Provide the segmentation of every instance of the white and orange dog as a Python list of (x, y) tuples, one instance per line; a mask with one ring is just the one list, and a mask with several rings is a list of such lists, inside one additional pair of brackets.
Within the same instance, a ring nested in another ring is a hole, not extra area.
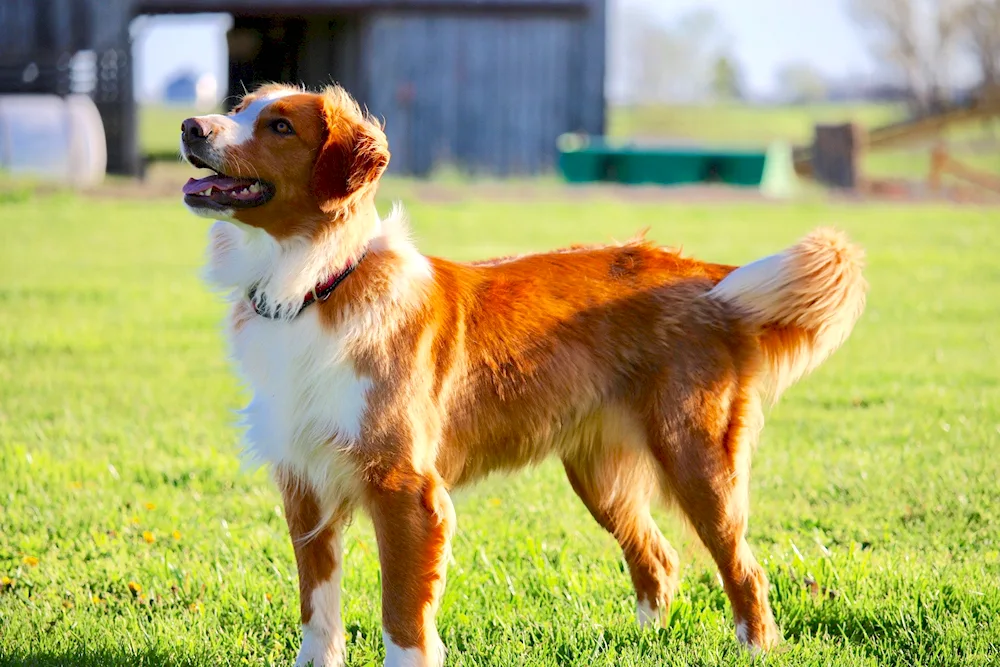
[(270, 84), (246, 96), (231, 114), (190, 118), (182, 126), (182, 153), (191, 164), (215, 173), (184, 185), (185, 203), (196, 214), (217, 219), (210, 232), (208, 276), (231, 293), (231, 346), (254, 395), (245, 412), (249, 453), (270, 465), (283, 499), (299, 572), (303, 639), (297, 665), (342, 665), (346, 641), (339, 608), (344, 527), (358, 507), (374, 522), (381, 566), (383, 629), (387, 666), (441, 665), (445, 652), (434, 624), (456, 519), (449, 492), (498, 470), (512, 470), (557, 456), (573, 488), (598, 523), (619, 541), (636, 591), (639, 623), (656, 624), (678, 587), (678, 559), (650, 516), (651, 501), (669, 498), (683, 511), (718, 565), (741, 643), (764, 650), (780, 639), (768, 602), (767, 579), (746, 542), (750, 459), (763, 424), (762, 406), (821, 363), (846, 340), (865, 305), (862, 253), (837, 232), (816, 231), (785, 251), (739, 268), (699, 261), (641, 240), (607, 247), (579, 247), (467, 265), (421, 255), (410, 241), (401, 209), (381, 220), (373, 199), (390, 156), (385, 134), (342, 89), (334, 87), (317, 94)]

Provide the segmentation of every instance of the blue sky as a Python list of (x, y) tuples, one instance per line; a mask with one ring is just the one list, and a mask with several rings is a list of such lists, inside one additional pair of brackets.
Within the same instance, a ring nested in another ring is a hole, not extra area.
[[(805, 61), (838, 79), (850, 76), (872, 76), (876, 68), (863, 37), (852, 23), (843, 0), (609, 0), (612, 12), (617, 4), (625, 2), (643, 7), (668, 21), (691, 11), (708, 8), (716, 12), (731, 40), (732, 50), (743, 66), (746, 83), (754, 95), (768, 95), (774, 91), (774, 73), (782, 65), (791, 61)], [(140, 17), (133, 26), (137, 64), (137, 93), (142, 99), (157, 94), (170, 75), (184, 69), (213, 72), (223, 81), (226, 70), (225, 30), (229, 22), (228, 16), (220, 15)]]

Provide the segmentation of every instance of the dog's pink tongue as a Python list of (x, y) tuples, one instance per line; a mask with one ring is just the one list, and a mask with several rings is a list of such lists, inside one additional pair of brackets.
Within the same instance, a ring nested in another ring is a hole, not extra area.
[(218, 175), (214, 175), (198, 179), (190, 178), (188, 182), (182, 188), (183, 193), (189, 195), (201, 192), (210, 186), (219, 190), (228, 191), (237, 188), (244, 184), (244, 180)]

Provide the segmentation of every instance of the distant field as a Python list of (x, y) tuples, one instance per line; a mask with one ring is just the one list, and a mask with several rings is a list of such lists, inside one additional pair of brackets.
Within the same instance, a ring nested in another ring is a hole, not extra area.
[[(855, 122), (868, 129), (905, 119), (906, 111), (903, 106), (883, 104), (828, 104), (774, 107), (739, 105), (626, 108), (613, 109), (609, 115), (609, 136), (642, 140), (677, 139), (704, 142), (709, 144), (764, 145), (773, 141), (784, 141), (797, 145), (806, 145), (811, 142), (814, 124)], [(963, 125), (947, 133), (944, 139), (962, 145), (953, 154), (974, 167), (1000, 174), (1000, 118), (985, 125), (973, 123)], [(864, 158), (865, 174), (874, 177), (926, 178), (930, 169), (929, 144), (909, 148), (874, 152)], [(986, 149), (972, 152), (968, 144), (990, 142)]]
[[(801, 146), (810, 143), (815, 123), (856, 122), (866, 127), (876, 127), (905, 118), (905, 109), (897, 105), (864, 104), (775, 106), (728, 105), (633, 108), (612, 108), (609, 114), (608, 135), (615, 138), (633, 138), (639, 140), (678, 140), (719, 144), (760, 146), (778, 140)], [(172, 159), (176, 155), (180, 123), (185, 118), (198, 113), (188, 107), (141, 107), (140, 120), (140, 138), (143, 151)], [(898, 150), (875, 153), (865, 158), (865, 172), (872, 176), (925, 178), (929, 170), (929, 154), (927, 146), (912, 150)], [(993, 148), (982, 154), (957, 151), (956, 156), (977, 167), (1000, 174), (1000, 118), (989, 126), (967, 125), (947, 136), (950, 141), (968, 142), (990, 137), (995, 142)]]
[(893, 105), (813, 105), (791, 106), (753, 106), (740, 104), (708, 106), (664, 106), (640, 108), (614, 108), (609, 115), (609, 136), (625, 138), (687, 138), (709, 142), (757, 145), (777, 140), (787, 141), (795, 144), (806, 143), (811, 140), (814, 124), (820, 123), (856, 122), (866, 126), (876, 126), (903, 119), (906, 109)]
[[(630, 581), (615, 541), (601, 531), (572, 493), (559, 466), (551, 463), (511, 478), (496, 477), (456, 496), (458, 528), (439, 624), (453, 667), (837, 666), (985, 666), (1000, 661), (1000, 273), (996, 258), (1000, 235), (996, 212), (974, 208), (835, 205), (707, 205), (631, 203), (592, 196), (585, 200), (407, 202), (423, 250), (463, 260), (627, 236), (648, 225), (652, 238), (717, 261), (744, 262), (778, 250), (817, 224), (839, 223), (869, 251), (869, 309), (843, 350), (788, 394), (772, 413), (754, 460), (749, 541), (773, 583), (772, 600), (786, 643), (763, 664), (738, 648), (730, 612), (710, 561), (692, 537), (667, 512), (657, 512), (665, 533), (682, 554), (682, 585), (663, 631), (637, 630)], [(248, 398), (227, 363), (222, 334), (223, 304), (198, 281), (208, 223), (187, 214), (174, 195), (171, 199), (47, 197), (0, 189), (0, 664), (6, 667), (290, 665), (299, 640), (295, 567), (277, 494), (264, 473), (240, 471), (233, 411)], [(361, 519), (347, 532), (344, 606), (350, 666), (382, 664), (377, 546), (368, 520)]]

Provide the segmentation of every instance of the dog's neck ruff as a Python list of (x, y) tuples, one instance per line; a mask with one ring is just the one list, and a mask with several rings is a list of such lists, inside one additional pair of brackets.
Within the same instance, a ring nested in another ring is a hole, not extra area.
[(326, 301), (337, 287), (354, 271), (367, 254), (367, 248), (357, 259), (350, 262), (345, 268), (332, 274), (323, 281), (315, 285), (303, 298), (302, 303), (294, 313), (286, 316), (282, 311), (282, 305), (269, 309), (265, 294), (257, 292), (257, 284), (252, 285), (247, 292), (247, 299), (256, 314), (269, 319), (293, 319), (297, 317), (309, 306), (317, 302)]

